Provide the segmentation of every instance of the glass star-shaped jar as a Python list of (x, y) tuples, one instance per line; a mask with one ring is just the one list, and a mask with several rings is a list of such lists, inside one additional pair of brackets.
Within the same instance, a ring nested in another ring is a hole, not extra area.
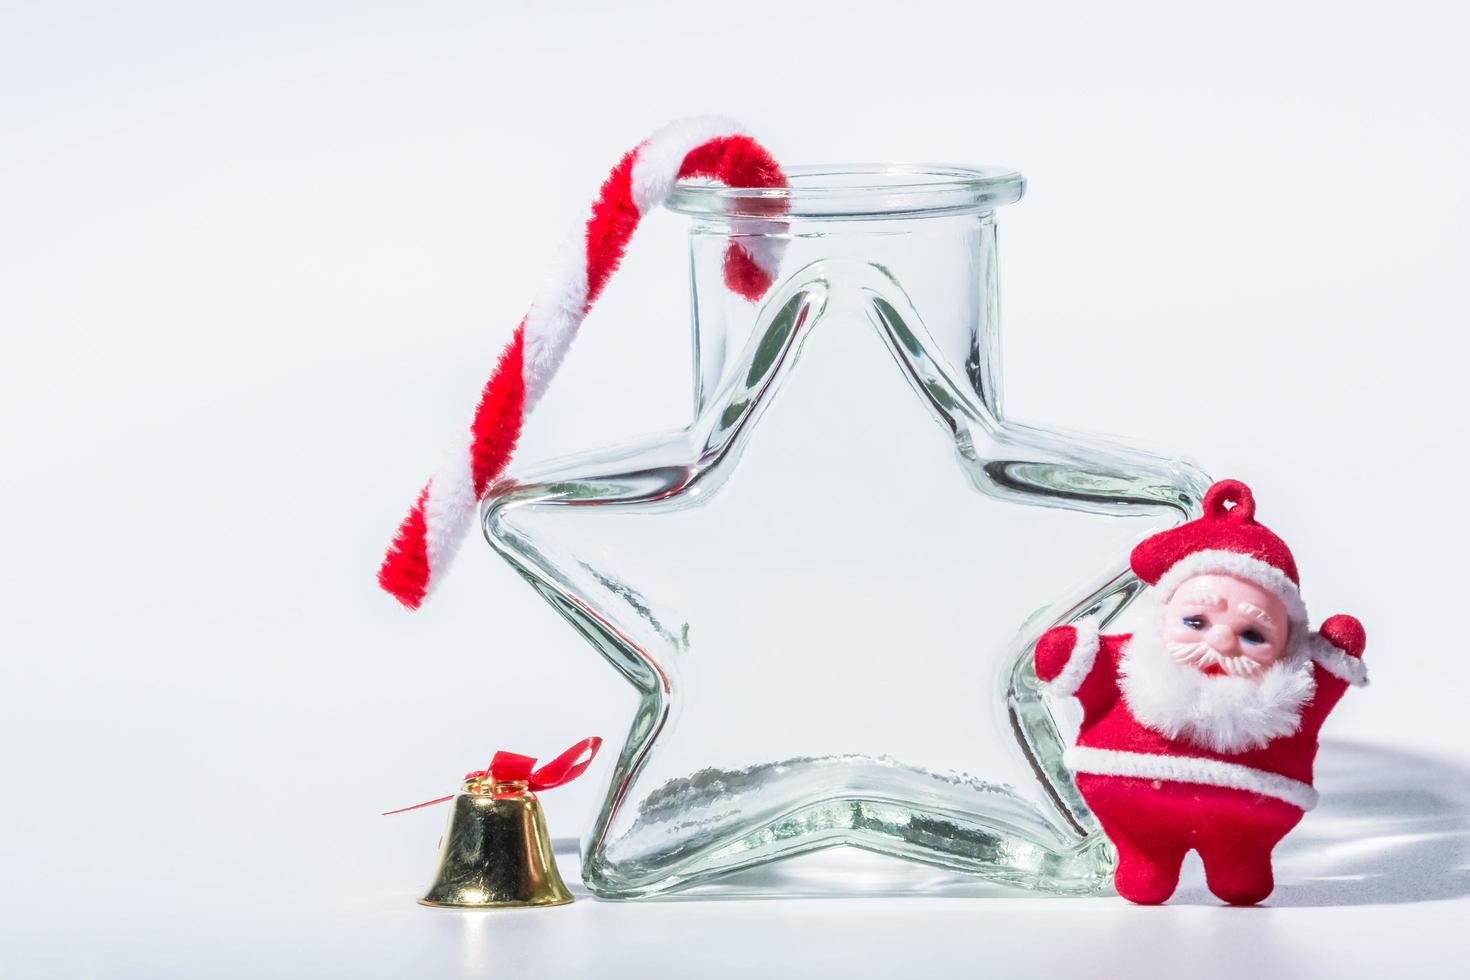
[[(797, 169), (787, 190), (745, 190), (683, 183), (667, 205), (690, 220), (695, 378), (693, 419), (686, 428), (635, 444), (524, 468), (494, 487), (482, 515), (489, 543), (639, 691), (639, 702), (583, 855), (583, 878), (595, 894), (618, 899), (651, 895), (794, 854), (845, 844), (1042, 891), (1083, 894), (1106, 886), (1111, 851), (1060, 762), (1074, 708), (1044, 701), (1030, 666), (1030, 646), (1047, 627), (1092, 613), (1115, 618), (1140, 588), (1123, 561), (1134, 541), (1193, 514), (1207, 481), (1188, 464), (1003, 419), (997, 353), (997, 271), (994, 210), (1021, 197), (1023, 178), (1007, 169), (880, 167)], [(752, 254), (781, 263), (775, 286), (755, 305), (726, 290), (721, 268), (732, 235)]]

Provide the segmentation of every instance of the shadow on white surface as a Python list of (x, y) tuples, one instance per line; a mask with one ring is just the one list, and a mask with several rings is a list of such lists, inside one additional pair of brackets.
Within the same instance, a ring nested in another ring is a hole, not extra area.
[[(1470, 896), (1470, 771), (1444, 760), (1399, 749), (1352, 742), (1328, 741), (1319, 754), (1316, 782), (1323, 801), (1277, 849), (1275, 860), (1277, 887), (1267, 904), (1272, 907), (1321, 907), (1414, 903)], [(650, 899), (659, 902), (808, 898), (1049, 898), (938, 869), (840, 847), (735, 873), (716, 882)], [(1196, 859), (1191, 858), (1173, 905), (1220, 905), (1205, 888)], [(553, 842), (568, 884), (579, 900), (590, 897), (577, 872), (577, 840), (561, 837)]]
[[(1275, 857), (1276, 889), (1267, 904), (1273, 907), (1324, 907), (1416, 903), (1470, 896), (1470, 772), (1445, 760), (1397, 749), (1363, 743), (1328, 741), (1321, 746), (1315, 782), (1322, 795), (1321, 804), (1278, 846)], [(1202, 887), (1180, 892), (1174, 902), (1218, 904)]]

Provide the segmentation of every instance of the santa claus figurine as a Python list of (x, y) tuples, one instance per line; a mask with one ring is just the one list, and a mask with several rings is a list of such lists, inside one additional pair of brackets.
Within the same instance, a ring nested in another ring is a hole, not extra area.
[(1283, 540), (1255, 520), (1255, 500), (1245, 484), (1225, 479), (1208, 489), (1202, 517), (1144, 540), (1131, 554), (1132, 571), (1151, 588), (1144, 594), (1146, 628), (1132, 635), (1100, 635), (1093, 621), (1052, 628), (1037, 643), (1034, 669), (1053, 695), (1077, 697), (1084, 712), (1076, 742), (1064, 755), (1083, 797), (1119, 853), (1114, 886), (1123, 897), (1138, 904), (1161, 904), (1174, 893), (1185, 853), (1197, 849), (1204, 863), (1209, 888), (1220, 900), (1240, 906), (1261, 902), (1273, 891), (1272, 849), (1318, 801), (1312, 773), (1321, 725), (1349, 686), (1366, 683), (1364, 627), (1353, 616), (1335, 615), (1311, 632), (1293, 557)]

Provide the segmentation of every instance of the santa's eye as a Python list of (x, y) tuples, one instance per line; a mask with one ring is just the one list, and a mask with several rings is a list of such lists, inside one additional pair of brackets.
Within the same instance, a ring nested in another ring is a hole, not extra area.
[(1252, 628), (1246, 630), (1240, 634), (1241, 638), (1247, 642), (1253, 644), (1261, 644), (1266, 642), (1266, 637), (1257, 629)]
[(1206, 625), (1205, 618), (1200, 615), (1191, 615), (1183, 618), (1182, 623), (1191, 629), (1196, 630), (1203, 630)]

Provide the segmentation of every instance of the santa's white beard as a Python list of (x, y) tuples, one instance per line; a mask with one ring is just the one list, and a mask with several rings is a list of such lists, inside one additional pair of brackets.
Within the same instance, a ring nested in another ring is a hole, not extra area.
[(1170, 739), (1181, 738), (1217, 752), (1234, 753), (1263, 747), (1275, 738), (1293, 734), (1300, 728), (1301, 710), (1316, 691), (1311, 661), (1289, 645), (1287, 656), (1249, 676), (1207, 675), (1194, 665), (1179, 662), (1160, 639), (1154, 617), (1145, 617), (1146, 627), (1129, 640), (1119, 660), (1120, 690), (1136, 720)]

